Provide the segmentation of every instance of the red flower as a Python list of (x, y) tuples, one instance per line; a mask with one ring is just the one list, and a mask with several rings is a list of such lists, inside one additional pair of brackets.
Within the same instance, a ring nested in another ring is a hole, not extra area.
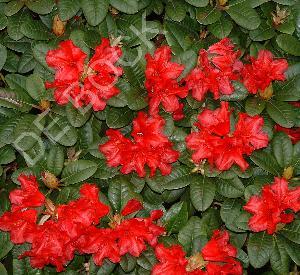
[(174, 118), (180, 119), (182, 115), (178, 116), (178, 111), (182, 110), (182, 106), (180, 102), (179, 103), (179, 98), (185, 98), (188, 92), (187, 88), (178, 84), (177, 79), (180, 76), (184, 69), (184, 66), (174, 62), (171, 62), (171, 48), (167, 46), (163, 46), (155, 50), (153, 58), (149, 53), (145, 56), (147, 63), (145, 73), (146, 79), (145, 86), (148, 92), (148, 95), (150, 99), (149, 104), (149, 111), (151, 115), (156, 115), (159, 111), (159, 106), (161, 103), (166, 112), (177, 113)]
[(80, 190), (80, 194), (81, 196), (78, 200), (72, 201), (66, 205), (61, 205), (57, 207), (58, 224), (60, 229), (66, 233), (71, 238), (76, 239), (82, 234), (83, 230), (93, 224), (95, 225), (99, 223), (100, 219), (105, 216), (109, 213), (109, 207), (105, 205), (99, 201), (99, 190), (95, 185), (83, 184)]
[(69, 237), (65, 232), (61, 231), (57, 224), (53, 221), (46, 221), (44, 224), (39, 226), (38, 231), (34, 235), (31, 241), (31, 250), (24, 253), (19, 258), (30, 257), (30, 262), (32, 267), (42, 269), (46, 265), (51, 264), (57, 267), (56, 268), (57, 272), (60, 272), (64, 270), (64, 265), (68, 263), (74, 257), (74, 253), (75, 249)]
[(150, 175), (153, 176), (158, 168), (164, 176), (171, 172), (171, 163), (175, 162), (179, 157), (179, 153), (172, 149), (172, 144), (163, 133), (163, 128), (165, 121), (159, 116), (152, 117), (140, 112), (137, 117), (133, 122), (133, 130), (131, 134), (134, 139), (133, 141), (125, 137), (117, 130), (108, 130), (106, 133), (110, 140), (104, 144), (99, 146), (99, 150), (105, 155), (108, 165), (112, 167), (122, 166), (121, 171), (123, 174), (127, 174), (133, 171), (137, 172), (140, 177), (146, 176), (145, 167), (146, 164), (150, 169)]
[(244, 159), (243, 154), (250, 155), (253, 151), (267, 146), (268, 142), (268, 136), (262, 131), (263, 123), (263, 118), (258, 116), (250, 117), (249, 115), (242, 113), (239, 114), (239, 118), (234, 131), (230, 133), (230, 117), (229, 104), (226, 102), (221, 102), (221, 107), (213, 111), (206, 109), (200, 114), (198, 116), (198, 122), (195, 124), (200, 131), (191, 133), (186, 138), (187, 147), (194, 152), (192, 158), (195, 163), (199, 163), (206, 158), (211, 165), (215, 165), (221, 171), (230, 169), (233, 164), (237, 164), (244, 171), (248, 167), (248, 163)]
[(299, 140), (300, 142), (300, 127), (296, 128), (286, 128), (281, 126), (277, 124), (276, 124), (274, 128), (275, 128), (275, 131), (281, 131), (287, 134), (291, 140), (293, 144), (296, 144)]
[(229, 243), (229, 234), (227, 231), (215, 230), (211, 239), (203, 248), (201, 252), (204, 260), (210, 262), (206, 266), (207, 274), (211, 275), (215, 274), (232, 275), (238, 275), (243, 273), (241, 263), (234, 258), (237, 256), (237, 249)]
[(116, 242), (117, 238), (116, 232), (112, 229), (104, 229), (98, 228), (91, 226), (79, 238), (75, 243), (76, 247), (80, 253), (84, 253), (93, 254), (93, 259), (96, 265), (102, 266), (104, 258), (106, 258), (115, 263), (120, 262), (121, 258), (120, 256), (119, 247)]
[(49, 50), (46, 55), (46, 61), (49, 67), (54, 68), (56, 71), (55, 80), (67, 83), (71, 83), (79, 81), (80, 77), (83, 72), (84, 68), (84, 62), (87, 56), (82, 50), (73, 44), (72, 40), (69, 40), (60, 42), (58, 49)]
[(21, 184), (21, 189), (16, 189), (11, 192), (9, 196), (10, 200), (12, 204), (12, 210), (14, 211), (19, 210), (25, 208), (31, 208), (38, 207), (44, 204), (45, 198), (45, 196), (39, 191), (38, 187), (38, 183), (35, 176), (29, 175), (31, 176), (29, 176), (22, 174), (18, 177), (18, 180)]
[(251, 64), (246, 64), (242, 72), (243, 83), (250, 93), (255, 94), (259, 91), (257, 90), (263, 91), (270, 85), (272, 81), (277, 80), (283, 81), (285, 78), (284, 72), (288, 69), (288, 62), (284, 59), (274, 59), (273, 55), (270, 51), (264, 50), (260, 50), (257, 58), (250, 57)]
[(260, 196), (256, 195), (252, 196), (244, 207), (245, 210), (249, 212), (254, 215), (249, 219), (249, 226), (253, 232), (257, 232), (267, 230), (268, 234), (273, 234), (276, 230), (277, 225), (280, 223), (288, 223), (292, 222), (294, 218), (294, 214), (284, 212), (288, 209), (290, 209), (297, 213), (300, 209), (300, 187), (290, 190), (288, 188), (288, 183), (285, 179), (281, 178), (275, 178), (274, 182), (270, 185), (266, 185), (262, 188), (262, 192)]
[(6, 212), (0, 217), (0, 230), (10, 232), (10, 237), (11, 241), (15, 244), (21, 244), (25, 242), (31, 242), (33, 237), (36, 233), (37, 229), (36, 220), (37, 222), (37, 211), (31, 208), (30, 210)]
[(126, 216), (138, 211), (142, 209), (143, 207), (140, 201), (139, 201), (135, 199), (132, 199), (128, 201), (126, 205), (121, 212), (122, 217), (123, 216)]
[(76, 108), (91, 104), (94, 111), (99, 111), (104, 109), (106, 105), (106, 101), (119, 93), (119, 89), (114, 86), (119, 77), (122, 73), (122, 69), (114, 65), (123, 53), (119, 47), (111, 47), (108, 39), (103, 38), (100, 45), (95, 48), (95, 54), (86, 66), (84, 62), (86, 55), (81, 49), (75, 46), (71, 40), (61, 42), (58, 49), (54, 50), (50, 50), (47, 54), (46, 59), (48, 65), (56, 70), (55, 78), (52, 83), (46, 82), (46, 88), (55, 88), (54, 97), (57, 103), (63, 105), (71, 101)]
[(178, 245), (174, 245), (168, 248), (164, 247), (162, 244), (156, 245), (155, 254), (159, 262), (159, 263), (154, 266), (152, 271), (152, 275), (162, 275), (166, 274), (175, 275), (220, 275), (218, 274), (227, 275), (241, 275), (243, 272), (241, 263), (234, 258), (237, 256), (237, 249), (229, 243), (229, 234), (227, 231), (215, 230), (211, 239), (203, 248), (201, 252), (194, 255), (189, 258), (186, 258), (182, 247)]
[(188, 274), (186, 270), (187, 264), (188, 266), (188, 261), (185, 256), (185, 253), (180, 245), (174, 245), (168, 248), (167, 248), (162, 244), (158, 244), (155, 249), (155, 253), (156, 257), (159, 262), (159, 263), (154, 266), (152, 270), (152, 275), (183, 275)]
[(228, 95), (233, 93), (234, 88), (231, 82), (238, 79), (239, 73), (243, 65), (238, 59), (240, 55), (240, 51), (234, 51), (234, 46), (228, 38), (225, 38), (213, 45), (207, 50), (201, 49), (199, 53), (199, 63), (196, 68), (194, 68), (184, 80), (187, 86), (192, 92), (192, 96), (199, 101), (203, 100), (205, 94), (210, 90), (213, 94), (215, 99), (219, 98), (221, 93)]

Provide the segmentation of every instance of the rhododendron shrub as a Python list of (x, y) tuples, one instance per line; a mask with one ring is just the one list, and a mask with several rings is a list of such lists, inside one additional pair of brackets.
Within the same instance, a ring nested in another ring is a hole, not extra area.
[(170, 1), (147, 0), (21, 1), (2, 0), (0, 6), (0, 274), (73, 274), (214, 275), (271, 274), (285, 275), (300, 273), (300, 51), (299, 6), (297, 1), (174, 0)]

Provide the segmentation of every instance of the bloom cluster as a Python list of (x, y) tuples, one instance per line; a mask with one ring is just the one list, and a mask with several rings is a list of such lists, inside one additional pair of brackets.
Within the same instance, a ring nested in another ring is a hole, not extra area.
[(231, 131), (230, 126), (230, 112), (228, 102), (221, 102), (221, 107), (214, 110), (205, 109), (198, 116), (198, 120), (195, 124), (199, 130), (198, 132), (193, 132), (186, 137), (187, 147), (193, 151), (192, 159), (195, 163), (199, 163), (206, 158), (211, 165), (215, 165), (216, 168), (222, 171), (227, 170), (234, 164), (236, 164), (244, 171), (249, 165), (243, 157), (243, 155), (250, 155), (253, 151), (267, 146), (268, 142), (268, 136), (262, 131), (263, 123), (263, 118), (256, 116), (252, 117), (244, 113), (240, 113), (234, 131)]
[(119, 93), (119, 89), (114, 86), (120, 75), (122, 75), (122, 69), (114, 65), (118, 60), (122, 54), (121, 50), (118, 46), (111, 47), (108, 39), (103, 38), (101, 44), (95, 48), (95, 53), (88, 63), (84, 64), (87, 56), (79, 47), (75, 46), (71, 40), (61, 42), (58, 49), (48, 51), (46, 58), (47, 66), (54, 68), (56, 72), (54, 81), (52, 83), (46, 82), (46, 88), (55, 88), (54, 95), (55, 101), (61, 105), (67, 104), (70, 100), (76, 108), (91, 104), (94, 111), (99, 111), (104, 109), (106, 105), (106, 101)]
[(145, 73), (146, 80), (145, 82), (145, 86), (148, 92), (149, 100), (149, 112), (152, 116), (158, 114), (160, 104), (162, 104), (164, 110), (168, 112), (173, 113), (173, 118), (176, 120), (182, 119), (184, 116), (182, 111), (183, 107), (183, 103), (179, 103), (179, 98), (185, 98), (188, 93), (188, 88), (178, 83), (178, 78), (184, 70), (184, 66), (179, 64), (175, 62), (171, 62), (171, 48), (168, 46), (162, 46), (156, 50), (153, 57), (149, 53), (145, 56), (147, 63)]
[[(150, 217), (144, 218), (133, 218), (125, 219), (125, 217), (141, 209), (141, 203), (136, 200), (130, 200), (120, 214), (111, 217), (110, 228), (98, 228), (101, 218), (109, 214), (110, 208), (99, 200), (99, 190), (95, 185), (83, 184), (80, 190), (80, 198), (65, 205), (54, 206), (38, 189), (38, 183), (34, 176), (20, 175), (18, 179), (21, 184), (21, 188), (10, 192), (10, 200), (12, 204), (11, 211), (5, 212), (0, 218), (0, 230), (9, 231), (11, 236), (11, 241), (16, 244), (21, 244), (26, 242), (31, 244), (31, 249), (22, 254), (20, 258), (29, 256), (32, 267), (41, 269), (46, 265), (51, 264), (56, 266), (57, 272), (62, 271), (67, 263), (73, 259), (75, 252), (93, 254), (95, 263), (101, 265), (103, 260), (107, 258), (116, 263), (120, 261), (122, 255), (129, 253), (137, 258), (146, 248), (146, 243), (154, 247), (157, 243), (157, 238), (165, 232), (164, 228), (155, 223), (163, 214), (161, 210), (155, 210), (151, 212)], [(40, 214), (44, 214), (39, 222), (38, 218)], [(47, 211), (43, 211), (45, 205)]]
[(200, 101), (204, 99), (205, 94), (209, 91), (213, 92), (214, 99), (219, 99), (221, 95), (229, 95), (234, 92), (234, 88), (232, 84), (232, 80), (238, 80), (242, 82), (250, 93), (255, 94), (259, 91), (263, 93), (270, 84), (275, 80), (285, 80), (284, 72), (288, 69), (288, 62), (284, 59), (280, 59), (274, 60), (272, 53), (266, 50), (261, 50), (259, 53), (257, 58), (250, 57), (250, 64), (244, 64), (238, 59), (240, 55), (240, 51), (235, 51), (234, 47), (229, 38), (225, 38), (209, 47), (208, 50), (201, 49), (199, 53), (198, 65), (193, 69), (185, 79), (187, 87), (192, 91), (192, 95), (195, 99)]
[(211, 239), (202, 249), (199, 253), (186, 259), (185, 253), (180, 245), (174, 245), (168, 248), (161, 244), (156, 246), (155, 253), (159, 263), (154, 266), (152, 273), (152, 275), (161, 275), (165, 274), (172, 275), (213, 275), (217, 274), (230, 275), (238, 275), (242, 274), (242, 267), (240, 262), (235, 259), (237, 255), (237, 249), (229, 243), (229, 234), (227, 231), (215, 230)]
[(238, 60), (241, 51), (235, 51), (234, 47), (229, 38), (225, 38), (213, 45), (207, 50), (201, 49), (199, 53), (198, 65), (190, 73), (185, 79), (186, 85), (192, 91), (192, 95), (196, 100), (200, 101), (204, 99), (205, 94), (209, 91), (213, 92), (214, 99), (219, 99), (222, 94), (228, 95), (234, 93), (234, 88), (231, 81), (239, 79), (239, 73), (243, 67), (242, 62)]
[(110, 129), (105, 133), (110, 139), (104, 144), (99, 146), (99, 150), (105, 155), (109, 166), (113, 167), (122, 166), (121, 171), (122, 173), (127, 174), (135, 170), (139, 176), (143, 178), (146, 174), (145, 167), (146, 164), (150, 169), (150, 175), (153, 176), (158, 168), (161, 171), (162, 175), (168, 175), (171, 171), (171, 164), (177, 160), (180, 153), (172, 149), (172, 144), (163, 133), (163, 128), (165, 124), (164, 119), (157, 115), (155, 116), (149, 116), (143, 112), (139, 112), (137, 117), (133, 121), (133, 129), (131, 135), (134, 139), (132, 140), (123, 136), (119, 130), (114, 130)]
[(293, 210), (296, 214), (296, 212), (300, 211), (300, 187), (289, 189), (287, 180), (283, 178), (275, 178), (273, 183), (269, 185), (265, 185), (262, 189), (261, 195), (256, 195), (252, 196), (244, 207), (245, 210), (249, 212), (254, 215), (249, 219), (249, 226), (252, 231), (257, 232), (267, 230), (268, 234), (273, 234), (276, 230), (280, 229), (280, 225), (289, 223), (294, 220), (294, 214), (290, 212), (285, 212), (288, 210)]

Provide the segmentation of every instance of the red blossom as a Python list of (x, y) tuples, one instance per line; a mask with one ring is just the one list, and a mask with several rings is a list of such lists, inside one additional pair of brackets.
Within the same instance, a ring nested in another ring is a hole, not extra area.
[(166, 112), (176, 113), (175, 118), (178, 119), (182, 118), (182, 114), (178, 116), (178, 112), (182, 109), (182, 105), (179, 100), (179, 98), (185, 98), (188, 92), (187, 88), (183, 86), (180, 86), (177, 80), (183, 71), (184, 70), (184, 66), (174, 62), (171, 62), (172, 53), (171, 52), (171, 48), (167, 46), (163, 46), (155, 50), (153, 57), (149, 54), (145, 56), (147, 63), (145, 73), (146, 79), (145, 86), (148, 92), (149, 99), (149, 111), (151, 115), (156, 115), (159, 111), (159, 105), (161, 104)]
[(185, 253), (180, 245), (172, 245), (171, 247), (167, 248), (162, 244), (158, 244), (155, 249), (155, 253), (156, 257), (159, 262), (159, 263), (154, 266), (152, 270), (152, 275), (166, 275), (164, 274), (173, 275), (183, 275), (188, 274), (186, 270), (187, 264), (188, 266), (188, 261), (186, 257), (185, 258)]
[(140, 201), (139, 201), (135, 199), (131, 199), (131, 201), (130, 199), (122, 210), (121, 213), (121, 215), (126, 216), (138, 211), (142, 209), (143, 207)]
[(88, 64), (84, 64), (87, 55), (79, 48), (75, 46), (71, 40), (61, 42), (58, 49), (48, 51), (46, 58), (47, 64), (56, 70), (54, 81), (52, 83), (46, 82), (46, 88), (54, 88), (54, 98), (59, 105), (64, 105), (71, 101), (73, 105), (77, 108), (91, 104), (94, 111), (99, 111), (104, 109), (106, 105), (106, 101), (119, 93), (119, 89), (114, 86), (122, 72), (122, 68), (114, 66), (122, 54), (121, 50), (118, 46), (111, 47), (108, 39), (102, 38), (101, 44), (95, 48), (95, 53)]
[(272, 234), (276, 231), (278, 223), (283, 223), (283, 224), (292, 222), (294, 218), (294, 214), (284, 212), (289, 209), (290, 209), (297, 213), (300, 209), (300, 187), (293, 189), (288, 189), (288, 183), (285, 179), (281, 178), (275, 178), (273, 183), (270, 185), (265, 185), (262, 189), (261, 195), (256, 195), (252, 196), (244, 207), (245, 210), (249, 212), (254, 215), (249, 219), (249, 226), (252, 231), (257, 232), (267, 230), (268, 234)]
[(228, 232), (224, 230), (215, 230), (211, 239), (203, 248), (201, 252), (204, 260), (210, 262), (206, 266), (207, 274), (210, 275), (216, 274), (229, 275), (238, 275), (243, 273), (241, 263), (235, 259), (237, 255), (237, 249), (228, 242), (230, 237)]
[(228, 95), (234, 93), (234, 88), (231, 81), (239, 79), (239, 73), (243, 66), (241, 62), (238, 59), (240, 55), (240, 51), (234, 51), (234, 47), (229, 38), (225, 38), (213, 45), (207, 50), (201, 49), (199, 52), (198, 66), (194, 68), (184, 80), (189, 90), (192, 90), (192, 97), (201, 102), (208, 91), (212, 92), (214, 96), (214, 99), (218, 99), (222, 94)]
[(296, 128), (286, 128), (281, 126), (277, 124), (276, 123), (275, 128), (274, 126), (275, 131), (279, 131), (283, 132), (287, 134), (291, 140), (293, 144), (296, 144), (299, 140), (300, 142), (300, 127)]
[(241, 263), (235, 259), (237, 255), (237, 249), (229, 243), (229, 234), (227, 231), (215, 230), (211, 239), (203, 248), (200, 253), (194, 255), (189, 258), (187, 258), (181, 246), (177, 245), (173, 245), (167, 249), (163, 244), (158, 244), (155, 249), (155, 254), (159, 263), (154, 266), (152, 271), (152, 275), (162, 275), (166, 274), (175, 275), (220, 275), (218, 274), (227, 275), (241, 275), (243, 271)]
[(30, 257), (30, 262), (32, 267), (42, 269), (46, 265), (50, 264), (56, 266), (57, 273), (64, 270), (64, 265), (73, 259), (74, 255), (75, 249), (69, 236), (58, 227), (58, 224), (53, 221), (46, 221), (44, 224), (39, 226), (37, 231), (31, 241), (31, 249), (22, 254), (20, 258), (26, 257)]
[(14, 211), (26, 208), (31, 208), (38, 207), (44, 204), (45, 198), (45, 197), (39, 190), (38, 183), (35, 176), (31, 175), (29, 176), (22, 174), (18, 177), (18, 181), (19, 181), (21, 185), (21, 189), (16, 189), (11, 192), (9, 196), (10, 200), (12, 204), (12, 210)]
[(109, 139), (105, 144), (99, 146), (99, 150), (105, 155), (108, 165), (112, 167), (122, 166), (121, 173), (126, 174), (135, 171), (140, 177), (144, 177), (146, 175), (145, 166), (147, 165), (150, 169), (150, 176), (154, 175), (158, 168), (164, 176), (171, 173), (171, 164), (177, 160), (180, 153), (172, 149), (172, 144), (163, 133), (163, 127), (165, 122), (160, 116), (148, 116), (141, 111), (133, 122), (133, 130), (131, 134), (133, 138), (133, 141), (125, 137), (117, 130), (108, 130), (106, 133)]
[(10, 212), (5, 212), (0, 218), (0, 230), (10, 232), (10, 237), (11, 241), (15, 244), (21, 244), (25, 242), (31, 242), (37, 230), (36, 222), (37, 220), (37, 211), (33, 209), (22, 211), (21, 210)]
[(288, 69), (288, 62), (284, 59), (274, 59), (273, 55), (270, 51), (264, 50), (260, 50), (257, 58), (251, 56), (250, 59), (251, 63), (245, 65), (241, 73), (244, 85), (250, 93), (255, 94), (259, 91), (263, 91), (275, 80), (283, 81), (285, 78), (284, 72)]
[(243, 171), (248, 167), (248, 163), (244, 159), (243, 155), (250, 155), (253, 151), (267, 146), (268, 142), (268, 136), (262, 131), (263, 123), (263, 118), (257, 116), (251, 117), (244, 113), (240, 113), (238, 121), (233, 132), (230, 132), (230, 117), (229, 104), (226, 102), (221, 102), (221, 107), (214, 110), (205, 109), (202, 113), (198, 115), (198, 120), (195, 124), (199, 130), (198, 132), (194, 132), (187, 136), (186, 139), (187, 147), (193, 151), (192, 159), (195, 163), (199, 163), (205, 159), (207, 159), (210, 164), (216, 166), (216, 168), (222, 171), (230, 169), (233, 164), (237, 164)]

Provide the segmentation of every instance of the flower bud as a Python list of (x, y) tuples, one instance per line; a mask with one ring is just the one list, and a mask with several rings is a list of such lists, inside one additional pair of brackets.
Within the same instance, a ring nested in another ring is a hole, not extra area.
[(46, 110), (49, 109), (51, 104), (50, 105), (50, 101), (46, 100), (41, 100), (39, 105), (43, 112), (44, 111)]
[(283, 178), (285, 178), (287, 180), (291, 179), (293, 176), (294, 168), (292, 166), (288, 166), (290, 167), (285, 168), (283, 174)]
[(59, 36), (63, 35), (65, 31), (65, 27), (67, 22), (66, 21), (62, 21), (59, 16), (58, 14), (54, 16), (53, 20), (52, 29), (53, 33), (57, 36)]
[(272, 83), (263, 91), (259, 90), (259, 94), (261, 98), (265, 100), (269, 100), (273, 95), (273, 90)]
[(59, 180), (57, 179), (55, 175), (47, 171), (46, 171), (42, 173), (42, 180), (47, 187), (51, 189), (58, 189), (59, 184)]

